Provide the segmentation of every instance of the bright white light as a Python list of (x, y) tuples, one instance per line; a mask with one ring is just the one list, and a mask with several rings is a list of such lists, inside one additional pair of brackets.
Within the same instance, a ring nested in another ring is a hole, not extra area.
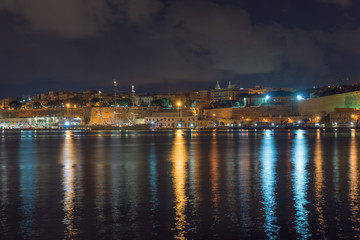
[(300, 124), (301, 122), (299, 119), (298, 123)]
[(297, 95), (297, 100), (303, 100), (304, 99), (301, 95)]
[(70, 126), (70, 122), (66, 121), (65, 123), (64, 121), (64, 126)]
[(265, 100), (271, 99), (270, 98), (270, 96), (268, 95), (266, 95)]

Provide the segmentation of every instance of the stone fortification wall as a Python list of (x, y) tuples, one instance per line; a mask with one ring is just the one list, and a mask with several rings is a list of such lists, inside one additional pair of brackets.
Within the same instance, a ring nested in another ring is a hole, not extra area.
[(204, 109), (204, 115), (208, 117), (222, 118), (227, 119), (231, 119), (233, 116), (233, 109), (235, 108), (218, 108), (214, 109)]
[(9, 118), (22, 118), (43, 117), (58, 117), (77, 118), (81, 118), (83, 124), (87, 124), (89, 122), (90, 118), (90, 108), (63, 108), (59, 109), (42, 109), (20, 110), (4, 110), (0, 111), (0, 118), (4, 119)]
[(204, 110), (204, 115), (208, 117), (212, 117), (226, 119), (239, 119), (237, 120), (248, 119), (257, 120), (264, 117), (269, 118), (278, 118), (289, 117), (294, 115), (292, 111), (291, 112), (291, 107), (283, 106), (267, 106), (265, 107), (260, 107), (238, 108), (229, 108), (207, 109)]
[(302, 115), (313, 115), (317, 114), (321, 115), (331, 113), (329, 112), (334, 112), (336, 108), (355, 108), (360, 109), (360, 91), (355, 91), (357, 92), (346, 93), (333, 95), (329, 96), (310, 99), (303, 100), (297, 103), (297, 111)]
[(151, 115), (154, 111), (159, 111), (160, 107), (116, 107), (118, 108), (110, 107), (92, 107), (90, 115), (90, 125), (115, 125), (123, 121), (135, 121), (135, 119), (142, 119), (146, 117)]

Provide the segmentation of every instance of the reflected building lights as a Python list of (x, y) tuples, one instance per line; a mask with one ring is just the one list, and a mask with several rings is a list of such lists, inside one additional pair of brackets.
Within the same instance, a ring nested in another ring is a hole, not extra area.
[(218, 153), (216, 135), (213, 135), (212, 140), (210, 164), (211, 185), (212, 201), (213, 214), (214, 224), (218, 223), (220, 219), (219, 212), (219, 203), (220, 199), (219, 192), (219, 182), (218, 161)]
[(199, 155), (196, 154), (198, 145), (196, 144), (197, 140), (197, 138), (191, 137), (189, 149), (188, 153), (189, 157), (188, 163), (189, 167), (189, 189), (191, 193), (191, 199), (194, 201), (191, 201), (193, 207), (196, 209), (197, 202), (199, 189), (197, 189), (198, 183), (197, 174), (197, 170), (199, 167), (198, 165), (199, 161), (195, 158)]
[(186, 195), (187, 171), (186, 167), (187, 163), (186, 149), (185, 145), (185, 141), (182, 130), (178, 130), (175, 136), (173, 148), (171, 155), (172, 169), (172, 173), (174, 192), (175, 198), (174, 202), (175, 218), (175, 229), (177, 232), (174, 238), (179, 239), (186, 239), (186, 231), (185, 229), (188, 224), (186, 219), (186, 215), (185, 213), (187, 201), (188, 199)]
[(8, 197), (9, 191), (9, 186), (8, 181), (9, 183), (8, 166), (6, 146), (6, 145), (4, 141), (0, 144), (0, 226), (2, 230), (7, 232), (8, 228), (6, 223), (7, 221), (7, 215), (5, 211), (9, 203)]
[(110, 169), (110, 177), (111, 197), (110, 195), (111, 203), (111, 208), (112, 218), (113, 222), (118, 222), (119, 220), (120, 215), (119, 211), (120, 205), (120, 191), (121, 187), (119, 174), (121, 177), (122, 172), (121, 171), (121, 165), (117, 163), (115, 165), (114, 163)]
[(225, 156), (222, 157), (223, 160), (227, 159), (232, 161), (225, 161), (225, 165), (227, 174), (225, 186), (226, 186), (226, 195), (225, 197), (227, 201), (228, 208), (228, 212), (227, 214), (232, 224), (236, 224), (237, 220), (236, 201), (237, 196), (236, 195), (236, 165), (235, 161), (236, 157), (236, 151), (235, 153), (236, 148), (234, 145), (234, 137), (232, 133), (232, 137), (227, 137), (227, 142), (226, 147)]
[(324, 214), (323, 209), (325, 204), (325, 200), (323, 194), (324, 185), (323, 168), (323, 162), (322, 153), (321, 138), (319, 130), (317, 133), (315, 148), (314, 160), (315, 166), (315, 181), (314, 185), (316, 204), (315, 202), (316, 210), (316, 211), (318, 215), (318, 222), (319, 226), (318, 231), (321, 234), (325, 234), (326, 224), (326, 222), (324, 218)]
[(96, 212), (98, 226), (100, 230), (106, 232), (106, 226), (104, 226), (106, 219), (105, 207), (108, 189), (108, 175), (109, 177), (108, 169), (108, 165), (104, 163), (103, 159), (107, 159), (108, 150), (104, 147), (109, 145), (105, 141), (105, 137), (99, 137), (98, 136), (95, 149), (94, 147), (96, 159), (99, 160), (95, 163), (95, 184), (94, 188), (95, 192), (95, 205), (97, 213)]
[[(28, 139), (22, 139), (20, 145), (20, 160), (19, 164), (20, 172), (20, 188), (21, 206), (20, 210), (22, 218), (20, 225), (21, 230), (25, 239), (34, 237), (36, 235), (36, 231), (34, 228), (35, 220), (35, 216), (36, 206), (35, 208), (37, 191), (36, 192), (37, 179), (38, 173), (37, 172), (36, 159), (33, 152), (34, 150), (34, 146), (32, 141)], [(23, 137), (23, 135), (20, 136)]]
[(61, 162), (63, 166), (62, 173), (63, 189), (64, 193), (63, 206), (64, 215), (63, 222), (65, 226), (65, 238), (71, 238), (71, 239), (75, 237), (78, 231), (74, 225), (74, 217), (75, 209), (74, 205), (75, 195), (75, 168), (74, 168), (76, 160), (74, 152), (75, 150), (71, 131), (66, 131), (63, 145)]
[(308, 203), (307, 198), (308, 173), (307, 169), (308, 159), (308, 148), (306, 140), (303, 134), (296, 134), (293, 144), (293, 154), (292, 158), (293, 170), (292, 177), (293, 187), (295, 214), (295, 228), (296, 232), (300, 235), (302, 239), (306, 239), (310, 237), (309, 230), (309, 224), (308, 219), (309, 211), (305, 208)]
[(340, 189), (340, 182), (339, 163), (339, 158), (338, 139), (337, 135), (335, 133), (333, 152), (333, 175), (334, 193), (334, 198), (336, 203), (337, 203), (341, 202), (339, 193)]
[(151, 145), (149, 159), (150, 163), (149, 174), (151, 197), (150, 201), (151, 207), (151, 211), (153, 215), (155, 215), (157, 207), (158, 207), (159, 200), (158, 197), (158, 181), (157, 162), (157, 158), (155, 150), (155, 145), (154, 140), (153, 140)]
[(263, 202), (263, 207), (265, 215), (265, 232), (269, 240), (270, 239), (276, 239), (280, 228), (277, 224), (277, 219), (275, 215), (277, 207), (276, 204), (275, 192), (276, 180), (275, 166), (276, 162), (276, 149), (274, 143), (274, 137), (270, 135), (266, 134), (263, 140), (261, 154), (261, 163), (262, 167), (261, 172), (262, 188)]
[(360, 205), (359, 198), (359, 185), (358, 168), (357, 145), (355, 133), (355, 129), (352, 129), (351, 138), (350, 150), (349, 157), (349, 197), (351, 214), (351, 221), (354, 223), (353, 228), (359, 235), (360, 230), (359, 225), (359, 203)]
[(239, 187), (238, 192), (239, 190), (241, 209), (241, 217), (244, 229), (251, 224), (250, 204), (250, 200), (251, 176), (251, 161), (250, 152), (249, 135), (241, 135), (241, 141), (239, 141), (239, 146), (242, 158), (240, 160), (239, 169), (240, 167), (239, 173), (240, 171)]

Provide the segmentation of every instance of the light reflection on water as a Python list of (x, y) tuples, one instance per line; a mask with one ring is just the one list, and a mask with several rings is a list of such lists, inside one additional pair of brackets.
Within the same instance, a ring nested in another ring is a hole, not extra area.
[(76, 161), (74, 145), (71, 131), (67, 131), (65, 137), (64, 144), (63, 142), (62, 157), (61, 161), (63, 168), (63, 188), (64, 194), (63, 205), (63, 209), (64, 213), (63, 222), (65, 226), (65, 238), (73, 238), (77, 235), (78, 230), (75, 225), (74, 221), (75, 207), (74, 201), (75, 197), (75, 167)]
[[(108, 190), (107, 187), (109, 186), (108, 181), (109, 172), (108, 171), (108, 164), (101, 161), (99, 161), (94, 163), (93, 162), (95, 171), (94, 172), (94, 176), (95, 180), (94, 185), (95, 195), (96, 193), (95, 202), (96, 214), (97, 218), (98, 228), (98, 233), (103, 234), (106, 230), (105, 224), (106, 218), (105, 207), (107, 199), (106, 199), (108, 195), (106, 194)], [(101, 159), (106, 158), (108, 153), (107, 148), (103, 147), (95, 147), (94, 153), (97, 159)], [(96, 146), (106, 146), (105, 139), (102, 137), (98, 139)]]
[(240, 139), (238, 147), (240, 152), (242, 153), (241, 157), (239, 156), (239, 180), (238, 192), (241, 200), (239, 203), (240, 204), (239, 208), (241, 209), (240, 216), (241, 222), (244, 229), (251, 227), (250, 201), (251, 189), (251, 177), (250, 173), (251, 163), (250, 147), (249, 140), (249, 135), (243, 134)]
[(293, 190), (294, 197), (295, 217), (295, 231), (299, 234), (301, 239), (306, 239), (310, 237), (309, 230), (309, 224), (308, 220), (309, 212), (307, 209), (308, 202), (307, 197), (307, 190), (309, 178), (307, 169), (308, 159), (308, 150), (307, 141), (302, 130), (297, 130), (295, 138), (293, 141), (293, 154), (292, 158), (293, 170), (292, 174)]
[[(4, 138), (2, 138), (0, 146), (0, 231), (5, 232), (9, 231), (8, 230), (7, 223), (6, 225), (7, 219), (6, 212), (9, 202), (8, 198), (9, 188), (8, 180), (9, 178), (8, 173), (9, 169), (8, 168), (8, 164), (6, 160), (7, 158), (6, 144), (5, 143)], [(4, 136), (4, 133), (2, 133), (2, 136)]]
[(324, 218), (324, 210), (325, 200), (323, 195), (324, 187), (323, 165), (322, 151), (321, 140), (321, 136), (319, 131), (318, 131), (316, 136), (315, 151), (314, 159), (315, 167), (315, 179), (314, 186), (316, 202), (315, 204), (316, 206), (316, 211), (318, 215), (318, 223), (319, 227), (318, 231), (321, 235), (325, 233), (326, 226), (326, 222)]
[(174, 238), (179, 239), (186, 239), (186, 233), (185, 229), (188, 224), (186, 217), (185, 210), (187, 206), (186, 186), (187, 182), (187, 155), (184, 136), (182, 131), (178, 130), (174, 141), (173, 148), (171, 156), (172, 168), (172, 174), (174, 193), (175, 197), (174, 201), (175, 219), (174, 218), (176, 234), (175, 234)]
[(359, 203), (360, 205), (359, 196), (359, 180), (358, 165), (357, 144), (356, 137), (354, 129), (353, 129), (351, 133), (350, 151), (349, 156), (349, 197), (351, 213), (351, 219), (353, 228), (356, 233), (357, 239), (359, 236), (360, 231), (359, 222), (360, 218), (359, 217)]
[(24, 140), (20, 146), (20, 158), (26, 160), (21, 162), (20, 163), (20, 188), (21, 204), (20, 213), (23, 218), (20, 224), (21, 228), (24, 238), (28, 238), (36, 236), (36, 230), (34, 229), (35, 221), (35, 216), (36, 212), (35, 209), (37, 193), (37, 189), (36, 187), (38, 174), (37, 171), (36, 157), (32, 154), (29, 154), (29, 149), (32, 149), (34, 146), (32, 140)]
[(343, 238), (354, 239), (360, 236), (360, 191), (358, 139), (360, 135), (355, 130), (297, 131), (264, 131), (242, 130), (218, 131), (146, 131), (88, 132), (61, 131), (2, 132), (0, 143), (0, 239), (46, 239), (50, 236), (56, 239), (202, 239), (310, 239)]
[(276, 182), (276, 173), (275, 168), (277, 157), (276, 148), (274, 144), (274, 137), (267, 132), (264, 137), (262, 144), (261, 157), (261, 163), (262, 167), (261, 172), (262, 186), (263, 202), (263, 206), (265, 217), (265, 232), (269, 239), (276, 239), (278, 232), (280, 228), (277, 224), (276, 209), (277, 209), (276, 202), (275, 190)]
[(216, 139), (216, 135), (213, 135), (212, 137), (210, 159), (210, 171), (211, 177), (210, 181), (211, 187), (211, 191), (212, 197), (211, 195), (212, 208), (213, 214), (212, 212), (213, 219), (213, 223), (212, 227), (214, 227), (218, 222), (220, 217), (219, 216), (219, 203), (220, 199), (219, 192), (219, 172), (218, 160), (219, 162), (218, 155), (218, 147)]

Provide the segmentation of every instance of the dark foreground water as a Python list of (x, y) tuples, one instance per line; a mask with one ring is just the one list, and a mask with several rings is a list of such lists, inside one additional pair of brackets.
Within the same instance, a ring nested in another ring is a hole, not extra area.
[(0, 239), (204, 239), (266, 239), (283, 238), (335, 239), (342, 238), (355, 239), (360, 237), (360, 192), (359, 157), (360, 133), (354, 130), (272, 131), (177, 131), (145, 132), (143, 131), (112, 132), (50, 131), (0, 131)]

